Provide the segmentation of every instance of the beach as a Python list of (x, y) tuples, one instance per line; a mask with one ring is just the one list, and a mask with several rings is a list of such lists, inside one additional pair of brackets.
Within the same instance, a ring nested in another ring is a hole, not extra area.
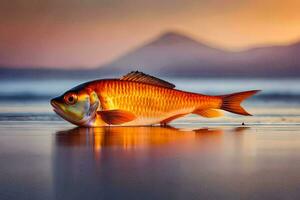
[[(300, 195), (299, 189), (300, 179), (300, 105), (297, 99), (298, 89), (286, 86), (292, 88), (287, 99), (281, 92), (277, 85), (274, 90), (268, 88), (262, 95), (245, 102), (244, 106), (253, 116), (240, 116), (232, 114), (226, 112), (224, 117), (213, 119), (204, 118), (194, 115), (190, 115), (176, 120), (166, 127), (153, 126), (147, 127), (120, 127), (78, 128), (61, 119), (52, 110), (47, 98), (66, 89), (58, 86), (59, 91), (51, 88), (46, 92), (42, 93), (38, 86), (30, 84), (19, 84), (25, 88), (0, 98), (0, 200), (13, 199), (252, 199), (256, 200), (265, 199), (298, 199)], [(229, 91), (235, 83), (229, 83), (217, 87), (211, 84), (210, 91), (216, 93), (220, 90)], [(184, 83), (181, 88), (198, 92), (203, 89)], [(27, 100), (19, 94), (24, 94), (29, 85), (29, 90), (36, 92), (30, 94)], [(250, 88), (249, 83), (232, 90), (242, 90)], [(2, 84), (2, 89), (7, 88)], [(70, 87), (66, 82), (65, 86)]]

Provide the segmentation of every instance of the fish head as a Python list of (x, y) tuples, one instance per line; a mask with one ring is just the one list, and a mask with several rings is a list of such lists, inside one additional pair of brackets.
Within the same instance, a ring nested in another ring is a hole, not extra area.
[(96, 113), (99, 107), (100, 103), (96, 92), (84, 88), (79, 90), (75, 89), (72, 89), (66, 92), (62, 95), (58, 97), (54, 98), (50, 102), (55, 112), (64, 119), (78, 126), (88, 126), (92, 123), (96, 116)]

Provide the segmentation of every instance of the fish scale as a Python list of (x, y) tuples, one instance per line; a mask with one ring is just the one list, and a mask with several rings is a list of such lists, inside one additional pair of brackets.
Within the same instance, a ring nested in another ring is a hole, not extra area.
[[(95, 90), (100, 98), (103, 99), (102, 106), (105, 110), (112, 110), (116, 109), (125, 110), (131, 112), (138, 117), (137, 119), (130, 123), (145, 123), (151, 121), (151, 123), (158, 123), (163, 120), (174, 115), (190, 113), (197, 108), (219, 108), (221, 104), (221, 97), (209, 97), (199, 94), (191, 93), (173, 89), (131, 81), (111, 80), (104, 80), (99, 83), (89, 86)], [(149, 118), (149, 120), (145, 120), (145, 118)]]

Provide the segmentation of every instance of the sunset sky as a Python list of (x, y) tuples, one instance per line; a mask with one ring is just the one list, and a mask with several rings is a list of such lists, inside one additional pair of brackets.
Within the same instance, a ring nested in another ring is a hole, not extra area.
[(238, 50), (268, 44), (287, 44), (300, 40), (300, 0), (207, 0), (203, 1), (183, 0), (141, 0), (137, 1), (123, 0), (34, 0), (2, 0), (0, 4), (0, 65), (4, 66), (65, 67), (97, 67), (121, 55), (127, 51), (157, 36), (165, 31), (174, 30), (185, 33), (200, 41), (225, 49)]

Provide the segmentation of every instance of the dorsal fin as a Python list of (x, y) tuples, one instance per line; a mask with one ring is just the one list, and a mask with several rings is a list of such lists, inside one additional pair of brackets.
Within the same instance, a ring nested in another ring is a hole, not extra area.
[(146, 83), (159, 86), (170, 88), (175, 88), (175, 85), (166, 81), (160, 79), (150, 75), (145, 74), (142, 72), (137, 71), (133, 71), (129, 73), (120, 78), (120, 80), (125, 80), (139, 82)]

